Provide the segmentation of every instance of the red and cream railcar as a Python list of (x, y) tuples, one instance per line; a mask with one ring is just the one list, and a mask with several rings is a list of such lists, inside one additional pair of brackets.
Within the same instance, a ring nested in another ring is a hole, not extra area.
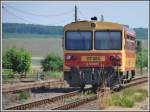
[(117, 84), (126, 77), (127, 79), (132, 78), (135, 74), (135, 67), (136, 53), (135, 49), (136, 41), (136, 35), (134, 31), (132, 31), (123, 25), (121, 24), (109, 22), (91, 21), (78, 21), (80, 22), (75, 22), (68, 24), (64, 27), (64, 37), (63, 41), (64, 47), (64, 78), (70, 85), (71, 86), (85, 86), (86, 84), (90, 84), (98, 86), (102, 83), (104, 78), (110, 81), (108, 81), (108, 85), (113, 86)]

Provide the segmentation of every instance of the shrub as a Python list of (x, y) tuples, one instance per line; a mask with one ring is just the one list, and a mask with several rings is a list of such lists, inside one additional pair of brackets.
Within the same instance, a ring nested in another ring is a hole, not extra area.
[(62, 58), (57, 55), (53, 53), (52, 53), (48, 55), (45, 59), (41, 61), (41, 66), (42, 64), (43, 71), (61, 71), (63, 68), (63, 62)]
[(11, 48), (10, 50), (9, 48), (3, 56), (2, 60), (2, 64), (3, 68), (10, 69), (12, 69), (14, 73), (15, 72), (22, 74), (25, 73), (25, 74), (29, 71), (31, 63), (31, 57), (30, 53), (29, 53), (22, 49), (19, 50), (15, 48)]

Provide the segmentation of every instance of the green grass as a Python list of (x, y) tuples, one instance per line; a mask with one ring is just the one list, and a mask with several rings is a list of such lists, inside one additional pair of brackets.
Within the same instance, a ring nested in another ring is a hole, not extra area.
[(44, 72), (44, 76), (46, 77), (53, 78), (58, 78), (56, 77), (60, 78), (63, 77), (63, 72), (54, 71), (50, 71), (48, 72)]
[(14, 73), (12, 69), (2, 69), (2, 74), (5, 75), (13, 75)]
[(14, 72), (13, 73), (12, 69), (2, 69), (2, 73), (4, 76), (3, 77), (3, 81), (10, 81), (14, 80), (13, 76)]
[(29, 39), (32, 38), (30, 39), (35, 38), (62, 38), (62, 35), (57, 35), (43, 34), (37, 34), (23, 33), (3, 33), (3, 38), (7, 39), (8, 38), (15, 38), (22, 39), (27, 38)]
[(19, 98), (22, 100), (23, 99), (28, 99), (30, 96), (29, 92), (25, 91), (24, 91), (19, 94)]
[(148, 91), (145, 89), (132, 89), (134, 88), (130, 89), (132, 88), (123, 90), (122, 94), (114, 94), (109, 97), (106, 98), (104, 102), (106, 105), (119, 106), (124, 107), (128, 107), (130, 108), (134, 106), (135, 104), (135, 102), (139, 102), (145, 100), (148, 96)]
[(142, 101), (146, 99), (147, 96), (148, 98), (148, 93), (146, 89), (127, 89), (123, 91), (123, 96), (126, 97), (127, 97), (131, 99), (136, 102)]
[[(2, 39), (2, 53), (5, 53), (6, 50), (13, 47), (20, 48), (24, 48), (24, 49), (32, 54), (32, 57), (46, 57), (48, 54), (53, 52), (57, 54), (62, 57), (63, 57), (62, 41), (61, 39), (57, 38), (34, 38), (30, 39), (26, 38), (22, 39), (16, 38), (10, 38), (8, 39)], [(36, 61), (37, 61), (39, 61), (35, 59), (34, 61), (33, 59), (33, 63), (35, 63), (36, 65)], [(38, 62), (37, 63), (40, 63)]]
[(132, 100), (127, 98), (127, 97), (116, 95), (112, 95), (111, 98), (106, 98), (105, 104), (106, 103), (108, 105), (118, 106), (125, 107), (130, 107), (130, 108), (134, 106), (134, 101), (132, 101)]
[(10, 77), (6, 77), (1, 80), (5, 81), (15, 81), (15, 79)]

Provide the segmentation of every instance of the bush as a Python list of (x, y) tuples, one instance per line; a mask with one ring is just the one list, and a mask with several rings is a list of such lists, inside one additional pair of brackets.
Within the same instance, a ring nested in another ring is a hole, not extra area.
[(2, 60), (2, 64), (3, 68), (10, 69), (12, 69), (14, 73), (15, 72), (16, 72), (20, 74), (24, 74), (25, 72), (25, 74), (29, 71), (31, 63), (31, 57), (30, 53), (27, 52), (22, 49), (19, 50), (15, 48), (11, 48), (10, 50), (9, 48), (3, 56)]
[(41, 61), (41, 66), (42, 64), (43, 71), (61, 71), (63, 68), (63, 62), (62, 58), (57, 55), (53, 53), (51, 54), (49, 54), (45, 59)]

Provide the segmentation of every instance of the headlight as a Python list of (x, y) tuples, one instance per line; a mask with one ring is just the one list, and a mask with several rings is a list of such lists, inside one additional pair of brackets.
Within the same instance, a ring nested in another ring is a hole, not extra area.
[(114, 56), (110, 56), (110, 61), (115, 61), (115, 57)]
[(120, 61), (121, 59), (122, 58), (118, 55), (115, 57), (116, 61)]
[(66, 58), (66, 60), (71, 60), (71, 55), (67, 55)]
[(76, 56), (72, 55), (67, 55), (65, 59), (68, 60), (76, 60), (78, 58)]

